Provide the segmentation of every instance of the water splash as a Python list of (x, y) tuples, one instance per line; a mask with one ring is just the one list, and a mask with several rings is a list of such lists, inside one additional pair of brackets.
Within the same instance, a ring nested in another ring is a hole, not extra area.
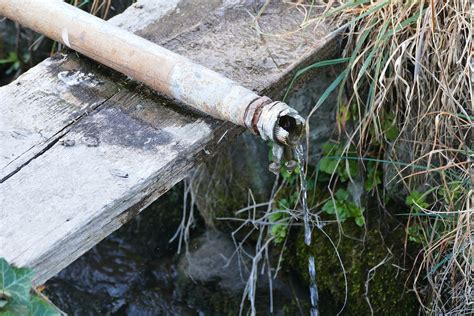
[[(301, 198), (301, 205), (303, 209), (304, 223), (304, 236), (306, 246), (311, 246), (312, 232), (310, 222), (310, 215), (309, 208), (307, 202), (307, 182), (305, 177), (305, 173), (304, 169), (305, 165), (305, 158), (303, 146), (299, 145), (295, 150), (295, 155), (298, 161), (300, 168), (300, 176)], [(308, 258), (308, 268), (310, 279), (310, 298), (312, 307), (310, 313), (311, 316), (318, 316), (319, 314), (318, 305), (319, 297), (316, 279), (316, 272), (315, 259), (313, 255)]]

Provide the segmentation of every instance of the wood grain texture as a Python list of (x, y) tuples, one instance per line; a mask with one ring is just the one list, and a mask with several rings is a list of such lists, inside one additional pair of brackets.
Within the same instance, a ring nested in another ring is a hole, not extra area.
[[(242, 129), (228, 123), (210, 118), (164, 98), (132, 81), (70, 52), (45, 61), (10, 85), (0, 89), (0, 107), (1, 175), (3, 181), (0, 185), (0, 256), (17, 265), (32, 267), (36, 272), (34, 284), (43, 283), (119, 227), (185, 177), (189, 171), (204, 159), (210, 159), (219, 146), (233, 139)], [(259, 22), (261, 30), (278, 32), (279, 36), (266, 36), (255, 31), (253, 18), (248, 12), (256, 12), (257, 8), (242, 5), (229, 8), (219, 1), (148, 1), (139, 2), (111, 21), (169, 49), (184, 55), (234, 80), (259, 93), (265, 92), (274, 98), (280, 97), (294, 70), (313, 61), (331, 57), (337, 49), (334, 37), (323, 38), (329, 31), (322, 29), (315, 33), (311, 28), (291, 33), (303, 17), (293, 6), (280, 3), (271, 5), (267, 14), (261, 16)]]
[(27, 72), (10, 85), (0, 88), (0, 107), (1, 111), (0, 132), (1, 151), (0, 156), (0, 182), (4, 181), (29, 161), (38, 155), (54, 142), (67, 132), (69, 127), (82, 116), (95, 109), (117, 91), (117, 87), (112, 82), (105, 80), (103, 75), (90, 73), (96, 66), (88, 62), (81, 61), (76, 55), (56, 55)]

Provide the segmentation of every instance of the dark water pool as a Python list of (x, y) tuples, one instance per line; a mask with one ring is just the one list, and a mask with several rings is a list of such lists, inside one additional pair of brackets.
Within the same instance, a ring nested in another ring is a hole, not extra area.
[[(238, 315), (242, 296), (242, 290), (230, 292), (219, 287), (219, 279), (212, 279), (204, 284), (190, 279), (180, 271), (177, 250), (177, 243), (169, 243), (177, 228), (181, 219), (182, 199), (182, 186), (178, 185), (168, 193), (130, 222), (104, 240), (64, 270), (57, 276), (46, 283), (46, 293), (57, 306), (70, 315)], [(280, 291), (274, 291), (273, 296), (275, 303), (274, 314), (294, 315), (293, 311), (298, 311), (291, 294), (284, 284), (280, 282)], [(264, 289), (257, 292), (259, 315), (269, 314), (269, 292)], [(203, 221), (198, 219), (197, 227), (193, 231), (192, 236), (204, 235)], [(215, 261), (209, 264), (216, 270)]]
[(181, 188), (178, 186), (163, 197), (130, 222), (104, 240), (64, 270), (56, 277), (46, 283), (46, 293), (55, 304), (70, 315), (102, 315), (106, 314), (121, 315), (194, 315), (200, 311), (199, 307), (191, 306), (181, 300), (177, 290), (178, 276), (176, 269), (176, 244), (168, 243), (179, 224), (181, 203)]

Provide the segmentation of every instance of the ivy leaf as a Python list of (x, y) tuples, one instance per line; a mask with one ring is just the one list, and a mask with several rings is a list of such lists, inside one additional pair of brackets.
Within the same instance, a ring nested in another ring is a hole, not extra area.
[(280, 244), (281, 243), (285, 240), (287, 233), (287, 225), (283, 224), (275, 224), (274, 226), (273, 224), (270, 231), (271, 235), (275, 237), (274, 241), (276, 244)]
[(25, 268), (17, 268), (9, 265), (5, 259), (0, 258), (0, 291), (2, 302), (6, 300), (6, 303), (2, 303), (3, 307), (0, 308), (0, 314), (5, 315), (25, 315), (29, 314), (30, 298), (30, 290), (33, 274), (32, 270)]
[(12, 64), (19, 62), (19, 59), (16, 53), (14, 52), (10, 52), (7, 58), (4, 59), (0, 59), (0, 65), (3, 64), (7, 64), (14, 63)]
[(353, 178), (357, 176), (359, 172), (359, 168), (357, 162), (355, 161), (347, 161), (349, 173), (350, 173), (351, 178)]
[(369, 163), (367, 168), (368, 172), (367, 177), (364, 183), (364, 187), (367, 192), (371, 191), (372, 190), (380, 184), (382, 183), (382, 176), (380, 171), (375, 164), (371, 163)]
[(327, 142), (322, 145), (323, 153), (325, 155), (331, 155), (329, 154), (335, 155), (338, 150), (338, 144), (331, 142)]
[(1, 299), (0, 302), (0, 310), (5, 307), (8, 303), (8, 300), (4, 299)]
[(416, 224), (407, 228), (407, 231), (409, 238), (410, 241), (420, 244), (423, 244), (423, 237), (422, 228), (420, 225)]
[(37, 295), (36, 295), (32, 298), (31, 303), (31, 315), (36, 316), (60, 316), (61, 314), (58, 309), (41, 298)]
[(276, 222), (282, 218), (283, 216), (283, 212), (275, 212), (271, 214), (270, 217), (271, 222)]

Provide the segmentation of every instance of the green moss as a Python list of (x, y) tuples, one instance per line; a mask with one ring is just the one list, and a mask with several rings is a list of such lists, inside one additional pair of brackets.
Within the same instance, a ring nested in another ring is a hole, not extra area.
[[(404, 237), (403, 226), (391, 231), (386, 225), (381, 229), (377, 224), (365, 231), (350, 221), (342, 222), (343, 235), (339, 235), (339, 227), (335, 225), (327, 225), (324, 230), (336, 244), (347, 274), (348, 295), (344, 315), (365, 315), (370, 313), (369, 301), (375, 314), (406, 315), (416, 314), (419, 307), (415, 295), (407, 291), (405, 287), (408, 272), (396, 267), (410, 266), (408, 262), (404, 265), (403, 245)], [(317, 276), (317, 281), (320, 294), (320, 309), (322, 315), (329, 315), (337, 313), (344, 304), (345, 298), (345, 281), (343, 272), (334, 248), (328, 239), (323, 233), (316, 230), (313, 234), (313, 244), (308, 248), (304, 243), (302, 233), (297, 236), (286, 259), (291, 267), (296, 270), (302, 280), (308, 281), (308, 271), (307, 264), (309, 255), (314, 255), (316, 260)], [(372, 269), (371, 276), (366, 297), (366, 283), (370, 269)]]

